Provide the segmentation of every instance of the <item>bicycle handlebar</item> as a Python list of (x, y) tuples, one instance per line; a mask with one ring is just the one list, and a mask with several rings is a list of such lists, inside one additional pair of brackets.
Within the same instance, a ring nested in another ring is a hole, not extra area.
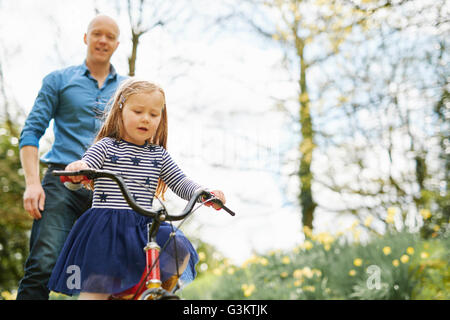
[(152, 218), (157, 218), (161, 220), (172, 221), (178, 221), (183, 219), (189, 215), (198, 199), (202, 197), (206, 200), (211, 199), (210, 201), (218, 205), (232, 216), (236, 214), (225, 206), (220, 199), (216, 198), (208, 191), (204, 189), (199, 189), (194, 192), (183, 211), (180, 215), (169, 215), (165, 209), (163, 208), (156, 210), (151, 209), (151, 210), (142, 208), (133, 198), (122, 176), (111, 171), (106, 170), (84, 169), (85, 170), (73, 171), (62, 171), (56, 170), (51, 173), (55, 176), (59, 176), (62, 182), (70, 180), (70, 178), (64, 178), (71, 176), (84, 176), (86, 180), (93, 180), (102, 177), (110, 178), (117, 183), (127, 203), (133, 210), (142, 215)]

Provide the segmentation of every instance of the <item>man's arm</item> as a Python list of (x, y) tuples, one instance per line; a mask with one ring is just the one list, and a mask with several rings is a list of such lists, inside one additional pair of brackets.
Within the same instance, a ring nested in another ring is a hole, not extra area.
[(45, 194), (40, 181), (38, 151), (38, 147), (28, 145), (22, 147), (20, 150), (20, 158), (25, 177), (26, 187), (23, 198), (24, 209), (35, 219), (39, 219), (42, 217), (40, 211), (44, 210)]
[(39, 149), (39, 141), (49, 124), (59, 103), (58, 87), (59, 79), (59, 72), (52, 72), (43, 79), (42, 86), (38, 94), (32, 109), (28, 116), (21, 134), (19, 142), (21, 164), (24, 171), (26, 186), (23, 198), (25, 210), (35, 219), (39, 219), (42, 217), (40, 211), (44, 209), (45, 194), (40, 181), (38, 147)]

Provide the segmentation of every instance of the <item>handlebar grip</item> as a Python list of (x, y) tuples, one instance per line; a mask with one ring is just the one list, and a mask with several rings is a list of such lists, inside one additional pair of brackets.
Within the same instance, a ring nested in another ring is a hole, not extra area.
[[(60, 177), (60, 181), (69, 189), (75, 191), (81, 189), (83, 186), (81, 182), (81, 181), (76, 183), (72, 180), (71, 176), (65, 176), (61, 175)], [(83, 177), (82, 181), (89, 181), (91, 180), (87, 178), (89, 177), (84, 176)]]
[[(64, 183), (65, 182), (69, 182), (74, 183), (71, 178), (70, 176), (60, 176), (60, 181)], [(87, 182), (91, 180), (88, 177), (84, 176), (83, 177), (82, 181), (87, 181)]]
[(222, 209), (223, 209), (227, 212), (232, 216), (235, 216), (235, 213), (227, 207), (223, 205), (222, 204)]
[[(207, 202), (204, 204), (210, 203), (214, 203), (220, 206), (220, 208), (216, 210), (218, 210), (223, 209), (232, 216), (235, 216), (235, 213), (223, 204), (223, 202), (219, 199), (216, 198), (209, 201), (205, 201)], [(203, 199), (206, 200), (216, 195), (212, 192), (207, 192), (211, 195), (208, 196), (210, 197)]]

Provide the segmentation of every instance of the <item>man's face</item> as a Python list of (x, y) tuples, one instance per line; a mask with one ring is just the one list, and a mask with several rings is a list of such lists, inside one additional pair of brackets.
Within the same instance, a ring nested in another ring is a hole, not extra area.
[(118, 38), (119, 34), (119, 30), (117, 24), (112, 19), (105, 17), (98, 17), (90, 23), (87, 33), (84, 36), (84, 41), (87, 46), (87, 59), (93, 62), (100, 63), (104, 63), (109, 62), (110, 58), (117, 48), (119, 44)]

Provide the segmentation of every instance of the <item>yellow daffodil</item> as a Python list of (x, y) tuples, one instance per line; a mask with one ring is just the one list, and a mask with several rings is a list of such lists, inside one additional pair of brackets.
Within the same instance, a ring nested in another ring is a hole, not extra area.
[(385, 255), (389, 255), (391, 252), (391, 248), (389, 246), (385, 246), (382, 250)]
[(213, 274), (218, 276), (222, 275), (222, 269), (218, 268), (216, 268), (213, 270)]
[(361, 234), (361, 230), (353, 230), (352, 235), (353, 233), (353, 238), (355, 242), (359, 242), (360, 234)]
[(392, 261), (393, 266), (398, 267), (399, 265), (399, 261), (400, 260), (396, 259)]
[(279, 275), (283, 278), (284, 278), (288, 277), (288, 273), (284, 271), (285, 272), (283, 272)]
[(303, 279), (298, 279), (294, 281), (294, 286), (298, 287), (299, 286), (303, 283)]
[(391, 207), (387, 209), (387, 214), (388, 214), (385, 221), (386, 221), (386, 223), (390, 224), (394, 223), (394, 218), (397, 212), (397, 208), (393, 207)]
[(313, 273), (311, 269), (312, 268), (306, 267), (304, 267), (302, 271), (302, 273), (305, 277), (310, 278), (312, 278), (314, 274)]
[(431, 216), (431, 212), (427, 209), (421, 209), (419, 212), (423, 218), (425, 220), (429, 219)]
[(313, 245), (311, 241), (307, 240), (300, 246), (304, 249), (309, 250), (313, 248)]
[(429, 258), (429, 253), (427, 252), (421, 252), (420, 256), (422, 259), (426, 259)]
[(413, 253), (415, 252), (413, 247), (408, 247), (406, 250), (407, 254), (411, 255), (415, 254)]
[(259, 259), (256, 255), (252, 255), (250, 258), (243, 262), (242, 267), (243, 268), (245, 269), (246, 268), (250, 265), (253, 264), (258, 263)]
[(406, 263), (409, 261), (409, 256), (407, 255), (403, 255), (400, 257), (400, 261), (405, 264)]
[(262, 257), (262, 258), (259, 259), (259, 263), (264, 266), (267, 266), (269, 262), (267, 258)]
[(202, 251), (201, 250), (198, 254), (199, 258), (200, 261), (204, 261), (206, 258), (206, 254)]
[(234, 274), (235, 270), (233, 267), (231, 267), (227, 269), (227, 273), (231, 275)]
[(360, 224), (358, 220), (357, 220), (353, 222), (350, 228), (350, 229), (354, 229), (360, 225), (358, 224)]
[(313, 286), (304, 286), (303, 289), (304, 291), (315, 292), (315, 287)]
[(329, 245), (334, 242), (334, 237), (330, 234), (327, 232), (322, 232), (317, 235), (317, 240), (322, 244), (325, 246), (325, 245)]
[(311, 228), (307, 227), (309, 226), (305, 226), (303, 227), (303, 231), (305, 235), (305, 236), (311, 238), (312, 234), (312, 232)]
[[(231, 265), (230, 259), (226, 258), (225, 258), (221, 260), (223, 261), (222, 262), (223, 266), (227, 266), (226, 267)], [(219, 261), (221, 258), (218, 258)]]
[(395, 207), (389, 207), (387, 210), (388, 215), (392, 215), (392, 216), (396, 214), (397, 210), (397, 208)]
[(254, 284), (249, 284), (251, 285), (245, 284), (243, 284), (241, 288), (245, 297), (247, 297), (251, 296), (253, 292), (254, 292), (256, 288)]
[(357, 258), (355, 260), (354, 258), (353, 264), (358, 267), (361, 266), (363, 261), (361, 260), (363, 259)]
[(285, 264), (289, 264), (290, 262), (290, 258), (288, 256), (284, 256), (282, 259), (282, 263)]
[(302, 274), (303, 275), (302, 269), (296, 269), (295, 271), (294, 269), (293, 276), (294, 278), (298, 279), (302, 278)]
[(348, 275), (353, 277), (354, 276), (356, 275), (356, 271), (353, 269), (351, 269), (348, 274)]
[(365, 219), (364, 224), (367, 228), (368, 227), (370, 226), (373, 220), (374, 219), (372, 215), (370, 215)]

